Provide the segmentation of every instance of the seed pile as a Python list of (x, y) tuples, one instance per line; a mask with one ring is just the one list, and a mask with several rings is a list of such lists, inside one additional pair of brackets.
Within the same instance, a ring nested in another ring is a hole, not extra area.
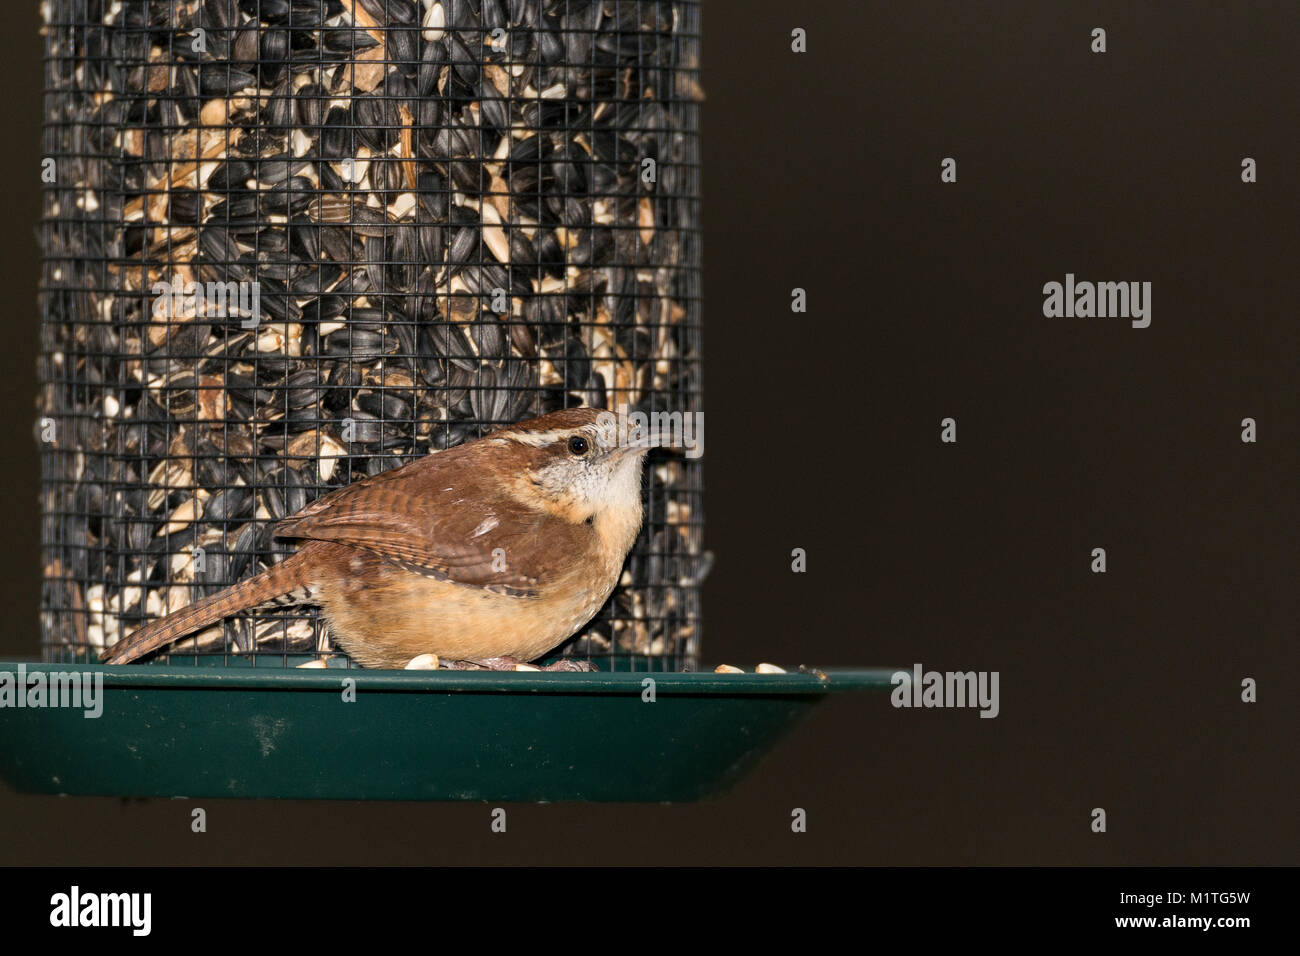
[[(63, 660), (108, 646), (140, 624), (269, 566), (292, 547), (271, 537), (270, 526), (327, 490), (485, 433), (490, 427), (577, 404), (688, 412), (699, 411), (698, 11), (696, 2), (580, 2), (573, 0), (45, 0), (46, 70), (40, 436), (43, 450), (43, 642), (47, 659)], [(635, 656), (638, 667), (691, 667), (698, 647), (698, 583), (703, 571), (699, 462), (665, 455), (651, 458), (644, 531), (612, 602), (566, 654)], [(280, 666), (291, 653), (329, 653), (328, 636), (311, 609), (285, 609), (231, 622), (176, 645), (178, 654), (245, 655)]]

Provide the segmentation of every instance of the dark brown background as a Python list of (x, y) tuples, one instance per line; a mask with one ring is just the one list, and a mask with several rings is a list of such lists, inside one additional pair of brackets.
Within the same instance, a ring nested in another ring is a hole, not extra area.
[[(1285, 863), (1297, 863), (1296, 530), (1297, 104), (1294, 4), (1085, 4), (1065, 13), (1040, 3), (706, 3), (704, 28), (708, 543), (718, 559), (706, 592), (706, 659), (1000, 670), (1002, 716), (980, 721), (973, 711), (893, 711), (884, 695), (833, 698), (729, 797), (696, 806), (514, 806), (507, 837), (490, 834), (486, 805), (208, 802), (209, 834), (189, 833), (190, 802), (36, 798), (0, 790), (0, 863), (117, 863)], [(34, 3), (18, 4), (3, 31), (6, 228), (0, 231), (9, 308), (0, 500), (6, 504), (0, 655), (37, 654), (37, 473), (33, 420), (41, 79)], [(1081, 279), (1152, 281), (1153, 325), (1136, 331), (1120, 320), (1044, 319), (1041, 286), (1071, 271)], [(809, 810), (809, 833), (792, 835), (788, 815), (796, 805)], [(939, 419), (958, 418), (959, 444), (939, 444)], [(791, 287), (809, 289), (809, 313), (789, 313)], [(789, 30), (808, 29), (810, 53), (789, 53)], [(958, 159), (958, 184), (940, 185), (939, 160)], [(1258, 679), (1260, 703), (1239, 703), (1242, 677)], [(1259, 184), (1240, 183), (1241, 157), (1258, 159)], [(1109, 573), (1089, 573), (1089, 551), (1108, 548)], [(1088, 52), (1093, 26), (1108, 29), (1109, 53)], [(1239, 442), (1242, 417), (1258, 419), (1259, 444)], [(790, 573), (790, 548), (808, 549), (808, 573)], [(1109, 833), (1091, 834), (1088, 813), (1108, 810)]]

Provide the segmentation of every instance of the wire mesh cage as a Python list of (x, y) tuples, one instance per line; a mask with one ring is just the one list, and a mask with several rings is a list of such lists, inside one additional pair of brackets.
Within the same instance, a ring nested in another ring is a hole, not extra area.
[[(50, 663), (91, 658), (141, 625), (282, 560), (293, 546), (272, 537), (271, 526), (327, 491), (487, 433), (492, 427), (577, 404), (690, 415), (700, 412), (698, 10), (696, 2), (568, 2), (553, 0), (46, 0), (39, 439), (42, 443), (42, 651)], [(704, 570), (700, 461), (656, 452), (644, 483), (645, 524), (611, 601), (562, 653), (595, 660), (601, 668), (693, 669), (700, 643), (698, 585)], [(250, 613), (176, 643), (169, 661), (281, 667), (323, 655), (345, 663), (313, 606)]]

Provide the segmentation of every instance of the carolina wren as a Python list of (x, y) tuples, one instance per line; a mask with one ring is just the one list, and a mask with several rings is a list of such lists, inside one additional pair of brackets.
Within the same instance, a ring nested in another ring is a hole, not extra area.
[(572, 635), (595, 614), (611, 594), (642, 522), (641, 475), (647, 443), (631, 441), (614, 426), (612, 413), (575, 407), (519, 423), (326, 494), (275, 527), (275, 535), (304, 541), (297, 552), (264, 572), (139, 628), (106, 652), (105, 663), (124, 664), (232, 615), (266, 604), (319, 603), (336, 643), (356, 661), (368, 667), (401, 668), (419, 654), (503, 669), (536, 659)]

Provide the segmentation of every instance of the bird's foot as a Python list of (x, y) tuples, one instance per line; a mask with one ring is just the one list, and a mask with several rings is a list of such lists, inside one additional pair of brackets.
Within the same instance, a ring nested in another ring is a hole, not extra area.
[(441, 668), (448, 669), (510, 671), (586, 672), (591, 672), (596, 669), (590, 662), (568, 658), (564, 658), (544, 667), (540, 667), (523, 662), (509, 656), (482, 659), (451, 661), (441, 661)]
[(591, 662), (572, 658), (561, 658), (561, 659), (540, 669), (547, 671), (556, 672), (593, 672), (597, 669)]
[(448, 660), (440, 662), (443, 669), (466, 670), (480, 670), (513, 671), (522, 663), (516, 659), (508, 656), (503, 656), (483, 659), (461, 660)]

